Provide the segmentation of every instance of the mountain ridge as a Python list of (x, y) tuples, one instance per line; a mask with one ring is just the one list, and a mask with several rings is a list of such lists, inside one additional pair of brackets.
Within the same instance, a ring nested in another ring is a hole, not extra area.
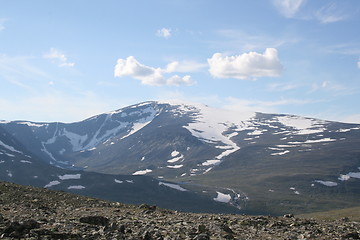
[[(321, 206), (325, 210), (344, 204), (350, 207), (354, 205), (360, 193), (356, 183), (360, 177), (358, 169), (360, 165), (360, 151), (357, 146), (360, 142), (360, 125), (328, 121), (292, 115), (249, 112), (243, 113), (212, 108), (203, 104), (175, 103), (148, 101), (94, 116), (79, 122), (65, 123), (1, 122), (1, 126), (29, 150), (44, 162), (62, 168), (109, 174), (148, 175), (158, 179), (183, 184), (197, 193), (205, 192), (211, 198), (234, 204), (244, 210), (254, 203), (251, 209), (261, 208), (277, 214), (295, 206), (295, 211), (309, 211)], [(324, 195), (326, 204), (322, 206), (316, 198)], [(307, 202), (311, 201), (318, 202), (313, 206), (306, 207), (302, 201)], [(335, 194), (336, 201), (330, 198)], [(346, 203), (345, 198), (351, 199)]]

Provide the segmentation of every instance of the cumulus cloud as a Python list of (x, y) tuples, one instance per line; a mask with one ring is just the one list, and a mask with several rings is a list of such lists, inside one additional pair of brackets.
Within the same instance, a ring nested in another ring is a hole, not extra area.
[(71, 62), (69, 62), (67, 58), (63, 52), (57, 49), (53, 48), (51, 48), (49, 52), (45, 53), (43, 56), (44, 58), (49, 59), (57, 63), (59, 67), (74, 67), (75, 63)]
[(273, 0), (273, 3), (280, 13), (287, 18), (291, 18), (294, 17), (301, 7), (305, 1), (306, 0)]
[(207, 64), (200, 63), (193, 61), (180, 61), (182, 62), (177, 61), (173, 61), (166, 66), (166, 72), (170, 72), (168, 73), (175, 72), (195, 72), (203, 68), (207, 67)]
[(157, 33), (156, 35), (160, 37), (164, 37), (166, 39), (170, 37), (171, 37), (172, 33), (171, 34), (172, 30), (169, 28), (163, 28), (158, 30), (157, 29)]
[(277, 50), (274, 48), (267, 48), (263, 54), (255, 52), (243, 53), (245, 54), (234, 56), (224, 56), (220, 53), (215, 53), (208, 61), (209, 67), (209, 71), (213, 77), (220, 78), (227, 78), (246, 79), (260, 77), (273, 77), (280, 76), (282, 71), (283, 67), (278, 58)]
[(169, 73), (176, 72), (176, 67), (169, 68), (165, 69), (149, 67), (138, 62), (133, 56), (130, 56), (125, 59), (118, 59), (117, 63), (115, 67), (114, 74), (115, 77), (121, 77), (128, 76), (140, 80), (142, 84), (156, 86), (172, 85), (176, 86), (185, 85), (193, 85), (194, 82), (189, 75), (182, 77), (175, 75), (168, 77), (163, 76)]

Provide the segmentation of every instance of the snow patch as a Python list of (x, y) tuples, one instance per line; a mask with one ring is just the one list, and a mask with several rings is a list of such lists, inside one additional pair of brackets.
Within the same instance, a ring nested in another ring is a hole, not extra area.
[(231, 198), (230, 194), (226, 194), (219, 192), (217, 192), (217, 197), (212, 199), (219, 202), (227, 203), (231, 201)]
[(276, 145), (276, 147), (283, 148), (288, 148), (291, 147), (289, 148), (294, 147), (298, 147), (295, 145)]
[(167, 183), (161, 182), (159, 182), (159, 186), (163, 185), (170, 188), (175, 189), (179, 191), (188, 191), (188, 190), (183, 188), (180, 186), (176, 184)]
[(81, 178), (81, 174), (64, 174), (66, 175), (59, 176), (58, 175), (59, 179), (64, 180), (75, 179), (79, 179)]
[(346, 175), (342, 175), (342, 173), (338, 179), (338, 180), (342, 181), (346, 181), (350, 179), (350, 176)]
[(222, 162), (219, 160), (207, 160), (207, 161), (202, 163), (203, 166), (207, 166), (220, 164)]
[[(149, 114), (149, 116), (140, 119), (133, 123), (132, 129), (128, 132), (129, 133), (121, 138), (122, 139), (132, 135), (143, 128), (151, 122), (155, 117), (157, 112), (151, 107), (148, 107), (148, 108), (141, 110), (140, 114)], [(136, 112), (133, 114), (137, 113), (139, 112)]]
[(292, 190), (294, 194), (299, 195), (300, 195), (300, 192), (295, 189), (297, 188), (293, 187), (290, 187), (290, 190)]
[[(217, 109), (211, 108), (205, 105), (197, 104), (193, 104), (190, 106), (185, 104), (181, 104), (177, 111), (181, 110), (183, 107), (185, 112), (192, 112), (192, 117), (194, 121), (190, 123), (186, 126), (184, 126), (192, 135), (205, 142), (214, 144), (221, 142), (223, 145), (228, 146), (228, 149), (214, 158), (221, 161), (224, 157), (240, 149), (235, 142), (230, 139), (238, 134), (236, 131), (240, 131), (248, 129), (251, 124), (249, 120), (256, 116), (254, 112), (241, 112), (230, 111), (222, 109)], [(229, 134), (225, 134), (230, 128), (235, 130)]]
[(16, 123), (29, 126), (30, 127), (41, 127), (49, 125), (47, 124), (35, 123), (31, 122), (16, 122)]
[(63, 133), (60, 135), (64, 136), (69, 139), (71, 146), (72, 144), (72, 149), (74, 152), (77, 151), (83, 150), (83, 145), (88, 138), (88, 136), (86, 135), (82, 135), (84, 136), (65, 130), (67, 129), (63, 129)]
[(307, 144), (318, 143), (327, 142), (336, 141), (336, 139), (326, 138), (322, 139), (314, 140), (307, 140), (304, 142), (287, 142), (290, 144)]
[[(342, 181), (346, 181), (350, 179), (351, 178), (355, 178), (360, 179), (360, 172), (350, 172), (347, 174), (341, 174), (339, 178), (338, 179)], [(360, 168), (358, 168), (359, 169), (360, 171)]]
[(290, 152), (289, 150), (285, 150), (285, 151), (277, 153), (271, 153), (271, 155), (282, 155), (286, 154)]
[(15, 148), (4, 143), (0, 140), (0, 146), (1, 146), (7, 149), (8, 150), (12, 151), (10, 152), (15, 152), (23, 154), (22, 152), (15, 149)]
[(86, 188), (84, 186), (80, 185), (72, 185), (74, 186), (69, 186), (68, 189), (76, 189), (80, 190)]
[(123, 181), (115, 179), (114, 178), (115, 183), (119, 183), (119, 184), (123, 183)]
[(174, 159), (167, 160), (168, 163), (174, 163), (178, 161), (183, 159), (183, 155), (181, 154), (180, 156), (176, 157), (172, 158)]
[(51, 182), (44, 186), (44, 188), (48, 188), (53, 186), (61, 184), (60, 183), (60, 181), (54, 180), (56, 181), (51, 181)]
[(173, 157), (175, 157), (179, 155), (181, 153), (175, 150), (171, 153), (172, 158)]
[(183, 167), (183, 165), (176, 165), (170, 166), (170, 165), (166, 167), (168, 168), (177, 169)]
[(21, 163), (25, 163), (32, 164), (32, 162), (30, 161), (24, 160), (20, 160)]
[(258, 130), (255, 130), (252, 132), (247, 133), (247, 135), (252, 135), (250, 136), (259, 135), (263, 134), (263, 132), (268, 130), (263, 129), (265, 130), (261, 130), (257, 129)]
[(290, 127), (295, 129), (294, 134), (301, 135), (319, 133), (321, 133), (325, 131), (324, 125), (326, 122), (324, 121), (296, 116), (278, 116), (280, 117), (275, 117), (279, 122), (285, 126)]
[(315, 182), (316, 182), (329, 187), (333, 187), (339, 185), (335, 182), (329, 181), (315, 180)]
[(148, 173), (151, 173), (153, 171), (150, 169), (146, 169), (144, 170), (140, 170), (133, 173), (132, 175), (144, 175)]

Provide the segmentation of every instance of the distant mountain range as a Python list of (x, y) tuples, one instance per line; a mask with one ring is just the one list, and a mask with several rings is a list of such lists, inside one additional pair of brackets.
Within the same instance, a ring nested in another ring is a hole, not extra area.
[[(134, 203), (148, 202), (166, 207), (188, 211), (217, 211), (258, 213), (281, 214), (287, 212), (307, 212), (354, 206), (358, 204), (360, 193), (360, 125), (334, 122), (283, 114), (269, 114), (250, 112), (242, 113), (213, 108), (200, 104), (158, 102), (152, 101), (134, 105), (111, 112), (98, 115), (80, 122), (70, 123), (38, 123), (26, 121), (0, 121), (0, 179), (19, 183), (65, 190), (98, 197)], [(193, 204), (197, 201), (205, 204)]]

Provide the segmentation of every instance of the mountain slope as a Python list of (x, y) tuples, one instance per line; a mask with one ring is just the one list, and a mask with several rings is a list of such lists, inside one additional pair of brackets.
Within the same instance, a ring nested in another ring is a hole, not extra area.
[(234, 204), (244, 209), (259, 210), (277, 214), (289, 211), (300, 212), (356, 205), (360, 192), (359, 184), (360, 172), (360, 125), (334, 122), (283, 114), (241, 113), (212, 108), (199, 104), (153, 102), (145, 102), (93, 117), (83, 121), (69, 124), (59, 123), (7, 122), (0, 124), (30, 151), (40, 157), (44, 162), (70, 169), (79, 169), (110, 174), (150, 175), (157, 178), (186, 183), (187, 187), (198, 193), (204, 192), (211, 198)]
[(198, 212), (218, 212), (237, 213), (241, 212), (236, 207), (215, 201), (207, 196), (188, 190), (186, 186), (182, 187), (180, 185), (165, 181), (160, 181), (151, 177), (143, 176), (121, 175), (115, 175), (64, 169), (59, 168), (39, 160), (39, 158), (26, 150), (20, 143), (0, 127), (0, 180), (39, 187), (54, 189), (110, 200), (124, 202), (122, 203), (140, 204), (144, 203), (157, 205), (166, 208), (185, 211)]

